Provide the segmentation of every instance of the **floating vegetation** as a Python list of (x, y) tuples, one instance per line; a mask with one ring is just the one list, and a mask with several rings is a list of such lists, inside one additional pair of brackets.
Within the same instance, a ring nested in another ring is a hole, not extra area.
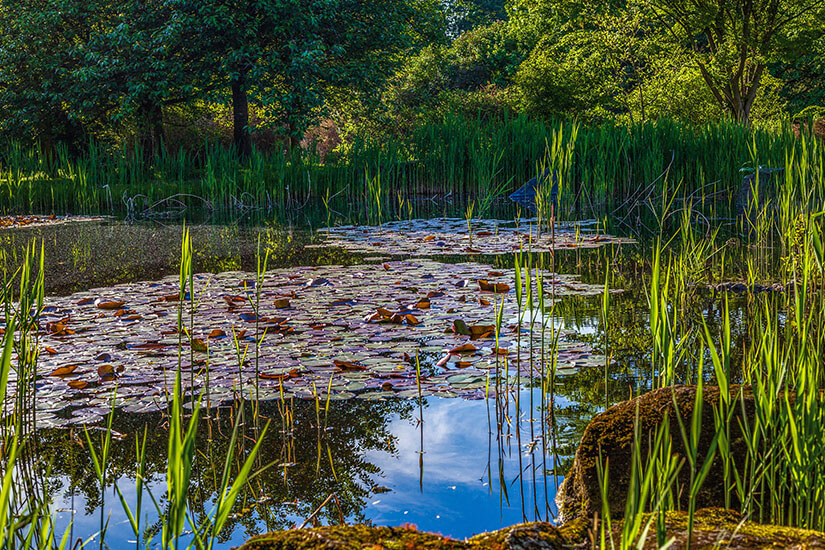
[(313, 245), (309, 247), (340, 247), (353, 252), (421, 256), (455, 254), (506, 254), (524, 250), (542, 252), (565, 248), (594, 248), (609, 244), (633, 243), (632, 239), (614, 237), (600, 232), (596, 221), (577, 222), (573, 224), (557, 224), (553, 231), (540, 230), (538, 218), (522, 218), (512, 221), (485, 219), (441, 218), (437, 219), (417, 219), (384, 223), (380, 226), (345, 226), (325, 228), (318, 231), (326, 236), (323, 243)]
[[(541, 330), (530, 330), (528, 324), (569, 337), (570, 331), (552, 325), (552, 316), (517, 308), (514, 271), (491, 271), (490, 267), (474, 263), (444, 264), (428, 260), (408, 260), (356, 266), (299, 267), (266, 272), (258, 295), (255, 273), (233, 272), (194, 275), (194, 298), (189, 291), (181, 302), (178, 277), (128, 284), (46, 300), (38, 329), (41, 354), (37, 364), (36, 396), (39, 427), (96, 422), (114, 406), (131, 413), (165, 410), (180, 361), (185, 396), (203, 395), (208, 406), (253, 396), (261, 400), (290, 398), (349, 399), (418, 398), (423, 395), (477, 399), (495, 392), (496, 380), (531, 377), (549, 372), (551, 359), (541, 365)], [(559, 340), (554, 361), (557, 375), (570, 374), (583, 367), (603, 365), (604, 360), (583, 344), (564, 337)], [(573, 276), (542, 274), (546, 308), (564, 295), (598, 295), (603, 288), (578, 282)], [(421, 375), (421, 394), (417, 386), (416, 357), (426, 366)], [(178, 331), (178, 313), (182, 313), (184, 331)]]
[(73, 216), (69, 215), (63, 216), (50, 215), (46, 216), (40, 215), (2, 215), (0, 218), (0, 229), (6, 229), (37, 226), (52, 225), (56, 225), (71, 222), (95, 222), (106, 221), (106, 217)]

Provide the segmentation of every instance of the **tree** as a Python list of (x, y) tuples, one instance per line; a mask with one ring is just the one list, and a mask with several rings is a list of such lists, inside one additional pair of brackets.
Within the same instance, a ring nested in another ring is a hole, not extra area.
[(215, 86), (210, 77), (216, 72), (216, 63), (199, 49), (192, 28), (183, 25), (173, 3), (162, 0), (127, 0), (116, 4), (102, 0), (4, 0), (0, 10), (0, 89), (0, 104), (5, 117), (0, 123), (17, 136), (38, 139), (47, 151), (56, 140), (74, 147), (89, 139), (93, 129), (110, 134), (117, 129), (129, 127), (137, 130), (138, 149), (151, 154), (163, 141), (163, 107), (193, 100)]
[(419, 32), (424, 32), (438, 12), (430, 0), (264, 0), (212, 0), (207, 2), (189, 3), (191, 25), (199, 24), (203, 32), (198, 42), (207, 55), (220, 60), (219, 77), (231, 89), (235, 146), (242, 155), (248, 155), (251, 147), (248, 104), (251, 99), (269, 110), (275, 123), (288, 139), (290, 146), (297, 144), (310, 122), (322, 114), (330, 89), (338, 88), (366, 91), (376, 87), (399, 59), (399, 53), (410, 47)]
[(466, 32), (449, 44), (430, 44), (404, 62), (390, 80), (383, 96), (384, 106), (395, 128), (423, 121), (441, 118), (446, 112), (467, 112), (474, 117), (480, 114), (476, 111), (484, 105), (498, 112), (504, 106), (496, 94), (510, 85), (518, 67), (525, 57), (517, 43), (509, 34), (506, 23), (498, 21)]
[(763, 77), (770, 60), (776, 56), (778, 45), (786, 36), (812, 24), (814, 15), (825, 6), (825, 0), (647, 0), (664, 27), (671, 29), (675, 44), (691, 55), (711, 93), (720, 106), (736, 120), (745, 124), (749, 123), (754, 102), (762, 85)]
[(74, 81), (70, 76), (82, 66), (83, 46), (88, 42), (90, 21), (102, 19), (100, 6), (94, 2), (75, 4), (67, 2), (59, 5), (38, 0), (4, 0), (0, 5), (0, 111), (3, 115), (0, 123), (5, 131), (12, 135), (39, 141), (47, 157), (54, 156), (53, 144), (57, 141), (73, 143), (81, 140), (84, 134), (81, 109), (89, 116), (93, 116), (94, 107), (85, 95), (81, 81)]

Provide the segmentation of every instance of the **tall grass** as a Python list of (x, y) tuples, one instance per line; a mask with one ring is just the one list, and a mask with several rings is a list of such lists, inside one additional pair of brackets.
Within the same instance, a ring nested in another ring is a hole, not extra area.
[(624, 127), (605, 125), (584, 127), (574, 123), (544, 122), (517, 115), (498, 122), (447, 115), (442, 121), (418, 126), (404, 135), (355, 136), (341, 151), (322, 160), (314, 151), (254, 152), (249, 159), (241, 159), (231, 151), (209, 144), (196, 151), (161, 152), (148, 159), (131, 151), (105, 151), (91, 144), (81, 156), (71, 156), (62, 148), (55, 161), (44, 157), (35, 148), (12, 143), (0, 147), (0, 211), (63, 213), (104, 213), (149, 216), (184, 207), (235, 212), (257, 209), (295, 208), (334, 194), (342, 204), (365, 201), (376, 217), (385, 206), (376, 192), (383, 187), (383, 195), (473, 197), (485, 212), (491, 199), (514, 189), (535, 175), (540, 164), (560, 171), (559, 218), (578, 212), (606, 212), (624, 216), (655, 194), (648, 188), (660, 186), (665, 173), (671, 181), (682, 182), (680, 193), (685, 197), (698, 194), (707, 197), (738, 190), (742, 180), (741, 169), (760, 165), (781, 166), (787, 153), (822, 163), (822, 149), (811, 155), (812, 140), (798, 139), (790, 127), (775, 131), (748, 130), (731, 123), (692, 125), (665, 121)]
[[(725, 507), (736, 508), (753, 521), (825, 530), (825, 463), (820, 459), (825, 449), (825, 367), (825, 249), (822, 241), (825, 177), (820, 143), (803, 138), (787, 149), (782, 164), (785, 170), (772, 195), (761, 200), (754, 194), (744, 211), (741, 226), (749, 260), (739, 270), (747, 295), (737, 300), (738, 315), (734, 317), (729, 297), (713, 291), (710, 304), (698, 288), (715, 284), (714, 277), (731, 277), (730, 256), (739, 245), (732, 239), (721, 245), (718, 230), (695, 222), (691, 202), (677, 207), (683, 215), (673, 237), (661, 236), (653, 251), (649, 293), (652, 377), (652, 386), (665, 388), (681, 382), (696, 386), (692, 413), (680, 414), (674, 398), (675, 418), (665, 418), (652, 435), (637, 432), (633, 442), (633, 470), (622, 532), (614, 533), (609, 520), (601, 523), (602, 547), (632, 548), (648, 535), (640, 520), (656, 518), (657, 544), (664, 548), (669, 542), (662, 529), (664, 512), (679, 508), (677, 495), (687, 495), (687, 541), (691, 539), (698, 496), (713, 469), (715, 483), (721, 483)], [(676, 440), (686, 450), (681, 466), (688, 476), (671, 476), (676, 463), (663, 461)], [(757, 285), (772, 282), (784, 283), (785, 292), (758, 292)], [(609, 475), (609, 462), (599, 464), (605, 502)], [(713, 423), (702, 423), (702, 410), (708, 406), (713, 408)], [(707, 400), (707, 383), (717, 386), (719, 399)], [(755, 160), (763, 155), (752, 141), (749, 152)], [(712, 365), (712, 376), (704, 373), (706, 361)], [(648, 471), (657, 471), (649, 484), (645, 476)], [(603, 516), (616, 512), (604, 508)]]

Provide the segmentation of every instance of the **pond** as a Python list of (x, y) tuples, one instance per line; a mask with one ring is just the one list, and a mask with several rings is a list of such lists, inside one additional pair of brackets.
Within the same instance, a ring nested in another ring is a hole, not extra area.
[[(180, 365), (180, 390), (187, 419), (194, 402), (202, 402), (188, 502), (190, 518), (204, 518), (218, 500), (225, 463), (235, 472), (260, 438), (254, 476), (241, 493), (220, 536), (221, 545), (236, 546), (255, 533), (309, 523), (370, 522), (379, 525), (405, 524), (459, 538), (528, 520), (555, 519), (554, 497), (587, 422), (604, 407), (651, 387), (648, 290), (640, 282), (648, 275), (651, 244), (608, 235), (598, 222), (557, 226), (552, 235), (535, 231), (534, 221), (502, 217), (502, 221), (402, 221), (371, 227), (337, 227), (327, 233), (277, 220), (226, 224), (130, 223), (114, 220), (39, 226), (0, 231), (6, 276), (23, 261), (29, 242), (42, 242), (45, 252), (45, 297), (35, 389), (33, 451), (22, 458), (20, 484), (34, 494), (48, 494), (58, 531), (97, 546), (102, 537), (109, 548), (132, 548), (137, 540), (122, 500), (140, 521), (139, 529), (152, 547), (160, 545), (167, 491), (169, 404)], [(191, 237), (192, 286), (178, 296), (183, 233)], [(113, 430), (102, 482), (94, 462), (106, 445), (107, 422)], [(611, 315), (602, 317), (607, 279)], [(190, 540), (194, 520), (187, 520), (183, 541)], [(13, 371), (8, 399), (18, 396)], [(187, 329), (177, 331), (178, 313)], [(719, 321), (710, 306), (709, 323)]]

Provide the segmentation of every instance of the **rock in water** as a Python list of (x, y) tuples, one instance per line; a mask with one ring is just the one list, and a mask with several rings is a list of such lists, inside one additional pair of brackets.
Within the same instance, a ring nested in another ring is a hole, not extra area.
[(558, 172), (547, 169), (541, 174), (541, 178), (534, 177), (516, 191), (510, 195), (510, 199), (527, 208), (532, 209), (536, 209), (536, 198), (539, 193), (547, 193), (547, 186), (553, 184), (549, 191), (549, 198), (556, 210), (558, 203)]
[[(787, 550), (802, 550), (825, 549), (825, 535), (820, 532), (797, 528), (769, 525), (748, 521), (738, 512), (721, 508), (706, 508), (695, 511), (693, 533), (689, 545), (687, 538), (688, 513), (674, 511), (665, 513), (666, 539), (674, 540), (669, 550), (714, 550), (722, 548), (729, 550), (772, 550), (781, 548)], [(638, 546), (644, 550), (658, 550), (659, 546), (656, 539), (655, 527), (652, 527), (643, 545)], [(617, 521), (612, 524), (612, 536), (616, 549), (620, 544), (623, 521)], [(645, 514), (642, 520), (642, 526), (650, 519), (650, 514)]]
[[(599, 460), (608, 461), (609, 486), (607, 496), (611, 515), (618, 517), (624, 513), (630, 479), (636, 415), (638, 411), (640, 437), (643, 442), (642, 457), (647, 455), (647, 443), (667, 415), (669, 419), (673, 454), (685, 458), (686, 452), (675, 414), (680, 416), (685, 425), (689, 427), (695, 401), (696, 387), (679, 385), (652, 391), (628, 401), (622, 402), (595, 416), (586, 427), (571, 468), (560, 487), (556, 499), (563, 522), (580, 517), (589, 518), (603, 510), (597, 467)], [(730, 386), (734, 410), (731, 425), (730, 451), (737, 466), (743, 469), (748, 445), (739, 428), (743, 409), (750, 425), (754, 414), (754, 398), (748, 386)], [(718, 453), (697, 496), (696, 508), (723, 506), (725, 502), (722, 462)], [(720, 405), (719, 387), (707, 386), (703, 392), (702, 421), (697, 456), (706, 457), (715, 432), (714, 406)], [(678, 477), (676, 492), (689, 485), (689, 467), (683, 466)], [(683, 490), (680, 502), (683, 509), (687, 509), (689, 491)], [(738, 507), (740, 503), (733, 495), (732, 506)]]

